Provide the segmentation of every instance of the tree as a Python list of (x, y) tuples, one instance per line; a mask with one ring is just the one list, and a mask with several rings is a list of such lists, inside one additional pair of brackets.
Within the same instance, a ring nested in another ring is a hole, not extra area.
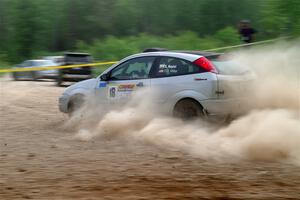
[(31, 56), (34, 49), (33, 48), (35, 45), (35, 40), (36, 32), (38, 28), (37, 26), (36, 19), (37, 14), (35, 8), (36, 8), (34, 2), (33, 4), (31, 0), (25, 0), (21, 1), (14, 1), (14, 9), (15, 7), (13, 19), (14, 19), (13, 25), (14, 27), (13, 35), (12, 44), (15, 49), (15, 55), (14, 57), (18, 60), (22, 60)]

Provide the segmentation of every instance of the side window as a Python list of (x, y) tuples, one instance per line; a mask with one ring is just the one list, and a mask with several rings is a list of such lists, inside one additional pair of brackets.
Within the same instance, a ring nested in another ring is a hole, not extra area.
[(25, 61), (21, 64), (22, 66), (23, 67), (28, 67), (32, 66), (32, 61)]
[(38, 61), (35, 61), (31, 63), (33, 64), (31, 65), (36, 66), (42, 66), (42, 62)]
[(141, 79), (145, 79), (149, 77), (149, 74), (153, 63), (155, 59), (155, 57), (140, 57), (142, 58), (138, 58), (132, 59), (121, 64), (115, 68), (111, 71), (110, 78), (113, 80), (128, 80)]
[(181, 59), (169, 57), (162, 57), (159, 62), (157, 67), (154, 73), (156, 77), (162, 77), (175, 76), (189, 74), (197, 73), (201, 73), (202, 72), (201, 68), (187, 61)]

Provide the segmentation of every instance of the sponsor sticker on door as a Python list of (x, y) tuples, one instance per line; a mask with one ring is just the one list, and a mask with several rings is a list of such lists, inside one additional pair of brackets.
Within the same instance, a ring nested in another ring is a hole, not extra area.
[(111, 99), (120, 100), (124, 100), (129, 99), (133, 91), (135, 90), (136, 86), (135, 84), (122, 84), (118, 85), (109, 85), (108, 88), (108, 98)]

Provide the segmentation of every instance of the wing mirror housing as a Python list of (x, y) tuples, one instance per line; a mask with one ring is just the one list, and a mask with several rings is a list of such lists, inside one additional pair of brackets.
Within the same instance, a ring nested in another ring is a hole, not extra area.
[(109, 79), (109, 75), (106, 73), (100, 76), (100, 80), (104, 81), (108, 81)]

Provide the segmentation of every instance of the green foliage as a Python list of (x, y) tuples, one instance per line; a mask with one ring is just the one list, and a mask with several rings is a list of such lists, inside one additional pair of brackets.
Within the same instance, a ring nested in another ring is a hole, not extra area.
[(141, 34), (137, 36), (134, 36), (118, 38), (113, 36), (109, 36), (102, 40), (97, 39), (92, 42), (88, 44), (80, 40), (77, 44), (78, 51), (83, 51), (91, 53), (97, 60), (117, 60), (129, 55), (140, 52), (146, 48), (155, 47), (165, 48), (175, 50), (207, 50), (213, 48), (219, 47), (221, 45), (234, 45), (239, 43), (238, 36), (235, 29), (231, 27), (227, 27), (217, 32), (215, 35), (200, 38), (196, 33), (190, 31), (182, 32), (176, 35), (170, 35), (162, 37), (153, 35), (145, 34)]
[(269, 0), (265, 2), (264, 2), (262, 11), (263, 15), (263, 17), (260, 21), (265, 28), (266, 33), (271, 36), (277, 36), (283, 34), (289, 34), (300, 35), (300, 1), (298, 0)]
[(0, 54), (5, 55), (5, 60), (14, 63), (49, 52), (57, 52), (70, 51), (79, 49), (91, 52), (100, 59), (116, 59), (141, 50), (145, 48), (154, 46), (172, 49), (207, 49), (228, 44), (239, 44), (239, 37), (235, 28), (241, 19), (249, 19), (253, 25), (258, 31), (257, 38), (263, 39), (286, 34), (300, 35), (300, 0), (294, 0), (183, 0), (73, 0), (0, 0)]
[(0, 55), (0, 69), (2, 68), (6, 68), (10, 65), (4, 60), (8, 60), (6, 59), (7, 55), (1, 54)]
[(240, 42), (239, 35), (237, 31), (237, 30), (232, 27), (226, 27), (226, 28), (219, 30), (215, 35), (215, 37), (216, 39), (221, 41), (222, 42), (221, 46), (228, 44), (239, 44)]

